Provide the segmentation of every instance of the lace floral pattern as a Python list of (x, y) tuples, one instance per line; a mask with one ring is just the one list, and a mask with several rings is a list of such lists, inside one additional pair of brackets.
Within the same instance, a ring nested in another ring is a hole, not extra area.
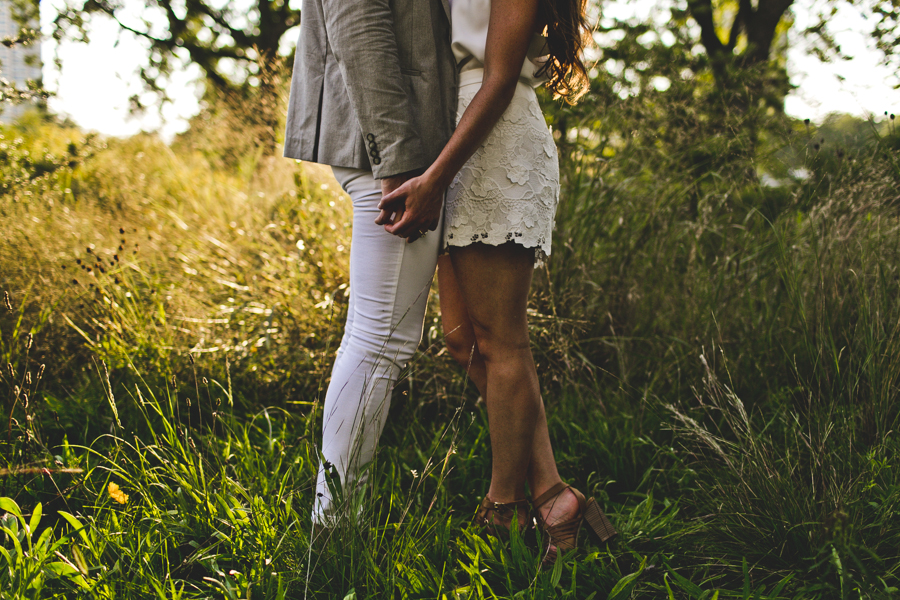
[[(444, 246), (464, 246), (476, 242), (498, 245), (511, 241), (535, 249), (535, 267), (540, 266), (551, 251), (551, 236), (559, 193), (559, 172), (556, 146), (542, 114), (533, 89), (520, 83), (509, 106), (484, 143), (455, 177), (448, 190), (445, 207)], [(459, 117), (480, 87), (478, 83), (460, 86)]]

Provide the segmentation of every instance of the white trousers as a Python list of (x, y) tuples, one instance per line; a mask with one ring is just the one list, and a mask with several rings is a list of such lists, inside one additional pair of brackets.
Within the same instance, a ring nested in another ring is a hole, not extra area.
[(380, 184), (369, 171), (332, 167), (335, 178), (351, 198), (353, 206), (353, 224), (350, 254), (350, 298), (345, 328), (324, 402), (322, 452), (326, 464), (319, 466), (313, 516), (314, 523), (327, 524), (341, 513), (326, 482), (325, 467), (334, 465), (347, 499), (351, 490), (361, 489), (365, 476), (359, 477), (359, 469), (372, 460), (390, 404), (391, 393), (400, 371), (413, 355), (421, 338), (428, 294), (436, 266), (441, 228), (412, 243), (388, 233), (374, 222), (379, 213), (377, 206), (382, 196)]

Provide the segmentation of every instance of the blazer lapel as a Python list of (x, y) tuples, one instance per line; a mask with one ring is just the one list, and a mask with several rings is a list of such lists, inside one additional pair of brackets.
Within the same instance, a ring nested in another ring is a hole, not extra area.
[(451, 17), (451, 12), (450, 7), (449, 0), (441, 0), (442, 5), (446, 15), (449, 21)]

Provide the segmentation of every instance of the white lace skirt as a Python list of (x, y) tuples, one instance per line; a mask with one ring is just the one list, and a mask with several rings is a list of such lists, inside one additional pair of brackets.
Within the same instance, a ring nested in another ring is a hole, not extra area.
[[(552, 232), (559, 195), (559, 170), (556, 146), (542, 114), (533, 88), (520, 82), (509, 106), (483, 144), (458, 173), (448, 189), (445, 205), (444, 246), (464, 246), (477, 242), (498, 245), (512, 241), (535, 250), (535, 267), (541, 265), (545, 257), (550, 255)], [(474, 69), (461, 73), (458, 119), (480, 88), (484, 69)]]

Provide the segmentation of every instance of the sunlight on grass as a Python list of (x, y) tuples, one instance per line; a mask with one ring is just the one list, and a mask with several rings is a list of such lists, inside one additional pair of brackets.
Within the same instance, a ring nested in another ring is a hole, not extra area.
[(578, 128), (575, 113), (552, 113), (575, 132), (561, 141), (565, 187), (549, 269), (538, 272), (528, 317), (553, 441), (562, 476), (599, 500), (621, 534), (608, 546), (582, 532), (583, 544), (543, 571), (533, 530), (499, 541), (469, 526), (491, 472), (486, 413), (472, 386), (444, 352), (436, 302), (432, 302), (420, 351), (398, 381), (382, 443), (362, 494), (334, 489), (348, 505), (333, 529), (316, 531), (311, 522), (321, 405), (346, 308), (351, 207), (326, 169), (262, 155), (235, 138), (225, 153), (188, 136), (167, 146), (151, 135), (107, 141), (39, 120), (3, 129), (3, 189), (0, 198), (0, 392), (6, 403), (0, 445), (0, 598), (541, 598), (604, 599), (649, 598), (895, 598), (900, 580), (900, 481), (897, 474), (900, 367), (900, 233), (896, 131), (882, 129), (849, 155), (811, 149), (798, 124), (765, 160), (808, 170), (806, 179), (787, 181), (787, 167), (764, 167), (787, 182), (770, 188), (734, 164), (685, 169), (706, 147), (662, 151), (611, 129), (633, 117), (614, 104), (605, 119)]

